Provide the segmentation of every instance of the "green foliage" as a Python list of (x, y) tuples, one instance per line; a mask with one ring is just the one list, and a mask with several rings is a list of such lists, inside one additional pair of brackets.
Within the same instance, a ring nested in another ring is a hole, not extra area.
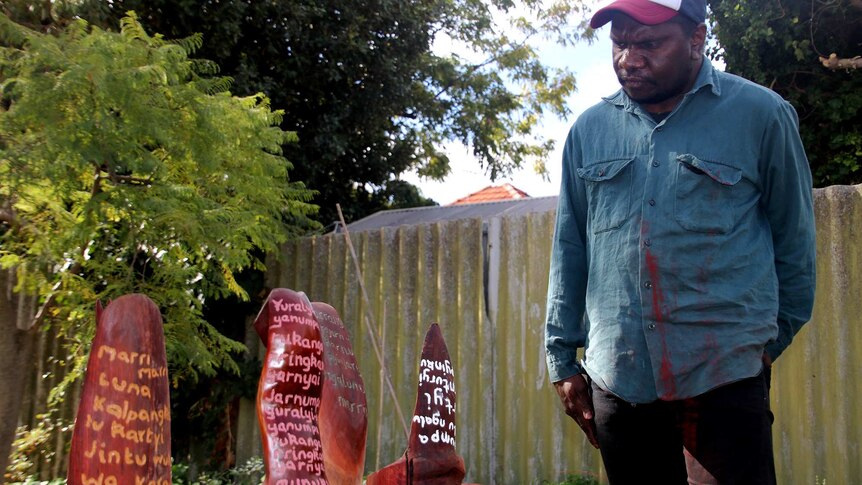
[(171, 395), (172, 435), (171, 449), (175, 460), (188, 462), (207, 470), (224, 470), (235, 445), (232, 441), (240, 398), (255, 400), (263, 363), (256, 359), (244, 359), (238, 362), (240, 373), (218, 372), (216, 376), (193, 383), (187, 383), (173, 390)]
[[(553, 482), (553, 485), (600, 485), (601, 482), (594, 476), (590, 474), (568, 474), (559, 482)], [(542, 485), (552, 485), (551, 482), (546, 481), (542, 481)]]
[(261, 458), (255, 457), (250, 459), (244, 464), (238, 467), (222, 472), (214, 473), (203, 473), (193, 478), (189, 478), (189, 466), (181, 463), (175, 463), (172, 468), (172, 479), (174, 485), (226, 485), (230, 484), (239, 485), (256, 485), (264, 483), (263, 479), (265, 472), (264, 462)]
[(47, 481), (41, 481), (37, 479), (32, 478), (28, 478), (21, 482), (10, 482), (10, 485), (66, 485), (68, 481), (64, 478), (54, 479)]
[(242, 268), (263, 268), (257, 254), (272, 250), (294, 233), (312, 228), (311, 192), (302, 184), (288, 181), (289, 164), (281, 155), (281, 147), (296, 137), (279, 129), (283, 113), (271, 110), (268, 98), (260, 94), (237, 98), (224, 90), (230, 79), (209, 76), (217, 68), (210, 62), (188, 58), (203, 43), (199, 34), (175, 42), (147, 34), (133, 13), (122, 20), (120, 33), (107, 32), (76, 19), (57, 36), (38, 33), (0, 17), (0, 266), (17, 269), (21, 288), (37, 292), (42, 298), (41, 320), (61, 324), (78, 344), (79, 370), (93, 333), (93, 302), (98, 299), (107, 300), (129, 293), (144, 293), (154, 300), (162, 310), (171, 374), (174, 382), (236, 366), (231, 355), (244, 346), (223, 336), (200, 316), (203, 302), (232, 294), (247, 297), (233, 275)]
[(49, 451), (46, 445), (61, 425), (48, 414), (39, 416), (39, 421), (36, 427), (28, 429), (24, 426), (19, 426), (16, 431), (16, 436), (12, 446), (12, 452), (9, 458), (9, 464), (4, 474), (6, 480), (11, 482), (22, 481), (29, 484), (35, 468), (32, 458), (36, 455), (44, 455), (48, 460), (53, 459), (53, 451)]
[[(442, 148), (449, 141), (468, 145), (479, 163), (493, 179), (529, 163), (541, 170), (554, 142), (532, 135), (543, 112), (567, 115), (566, 97), (575, 90), (574, 76), (567, 70), (550, 69), (538, 59), (534, 41), (550, 39), (569, 44), (588, 34), (584, 24), (572, 25), (572, 19), (582, 18), (580, 0), (537, 1), (479, 0), (290, 0), (275, 2), (251, 2), (244, 0), (114, 0), (107, 9), (102, 2), (83, 2), (77, 13), (95, 21), (130, 10), (138, 11), (146, 28), (180, 38), (200, 31), (206, 40), (200, 55), (217, 61), (224, 73), (234, 78), (236, 93), (266, 92), (274, 106), (289, 114), (281, 127), (298, 133), (299, 143), (284, 147), (288, 158), (296, 164), (293, 176), (319, 192), (315, 200), (321, 207), (321, 222), (336, 221), (335, 204), (340, 203), (349, 221), (379, 209), (407, 204), (397, 196), (413, 195), (398, 188), (400, 174), (415, 168), (426, 176), (441, 179), (449, 173), (449, 161)], [(464, 46), (457, 54), (444, 55), (432, 49), (433, 43), (451, 41)]]
[(854, 184), (862, 182), (862, 72), (830, 71), (820, 64), (819, 56), (827, 57), (833, 52), (844, 58), (862, 55), (862, 5), (852, 0), (838, 0), (827, 2), (816, 2), (809, 0), (764, 1), (750, 0), (736, 1), (710, 0), (713, 17), (713, 32), (720, 46), (712, 51), (711, 55), (725, 60), (729, 72), (736, 73), (773, 89), (791, 102), (800, 115), (800, 130), (811, 164), (816, 186), (839, 184)]
[[(265, 467), (262, 459), (258, 457), (253, 457), (243, 464), (235, 468), (221, 472), (204, 472), (195, 477), (190, 477), (190, 465), (180, 462), (175, 462), (172, 466), (172, 485), (258, 485), (264, 483)], [(41, 481), (31, 476), (10, 475), (10, 485), (65, 485), (68, 481), (64, 478), (57, 478), (47, 481)]]

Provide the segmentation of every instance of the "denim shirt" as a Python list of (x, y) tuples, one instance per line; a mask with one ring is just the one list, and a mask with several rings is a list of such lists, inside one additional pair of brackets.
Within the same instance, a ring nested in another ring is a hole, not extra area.
[(815, 279), (815, 243), (811, 172), (798, 133), (798, 118), (792, 106), (773, 92), (741, 78), (715, 70), (706, 58), (693, 87), (672, 113), (659, 123), (621, 90), (583, 113), (571, 128), (564, 148), (561, 186), (551, 260), (545, 336), (549, 375), (552, 383), (580, 372), (576, 349), (585, 347), (584, 369), (599, 386), (632, 403), (684, 399), (761, 372), (763, 352), (776, 359), (812, 313)]

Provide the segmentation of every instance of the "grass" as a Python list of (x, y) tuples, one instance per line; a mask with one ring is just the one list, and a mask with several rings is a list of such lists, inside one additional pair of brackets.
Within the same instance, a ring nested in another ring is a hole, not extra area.
[(552, 482), (545, 480), (541, 481), (541, 485), (601, 485), (601, 482), (594, 476), (590, 474), (568, 474), (563, 477), (562, 481), (556, 482)]

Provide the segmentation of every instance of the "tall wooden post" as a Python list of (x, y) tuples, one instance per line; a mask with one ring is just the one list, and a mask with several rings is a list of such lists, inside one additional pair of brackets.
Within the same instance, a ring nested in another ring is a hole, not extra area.
[(109, 485), (142, 484), (171, 485), (171, 451), (169, 385), (162, 321), (158, 307), (145, 295), (133, 294), (123, 296), (112, 302), (102, 311), (97, 304), (97, 328), (89, 359), (71, 445), (67, 482), (71, 485)]
[(367, 480), (367, 485), (405, 485), (412, 484), (435, 485), (460, 485), (465, 475), (464, 461), (455, 450), (456, 423), (456, 396), (454, 384), (454, 372), (439, 325), (432, 324), (426, 335), (422, 351), (419, 369), (419, 385), (406, 452), (399, 460), (370, 475)]
[(304, 293), (278, 288), (270, 293), (255, 322), (255, 328), (267, 348), (265, 359), (257, 393), (258, 417), (264, 448), (264, 459), (267, 475), (265, 485), (300, 483), (312, 485), (327, 484), (318, 420), (324, 376), (323, 347), (319, 325), (310, 302)]

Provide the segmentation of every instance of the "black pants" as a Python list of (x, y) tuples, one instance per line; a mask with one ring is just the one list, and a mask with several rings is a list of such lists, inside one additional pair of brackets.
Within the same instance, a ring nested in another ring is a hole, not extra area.
[(771, 435), (772, 414), (769, 408), (769, 390), (770, 370), (766, 369), (760, 375), (723, 386), (693, 398), (677, 401), (658, 401), (647, 404), (631, 404), (592, 384), (597, 434), (602, 457), (611, 485), (642, 484), (776, 484)]

